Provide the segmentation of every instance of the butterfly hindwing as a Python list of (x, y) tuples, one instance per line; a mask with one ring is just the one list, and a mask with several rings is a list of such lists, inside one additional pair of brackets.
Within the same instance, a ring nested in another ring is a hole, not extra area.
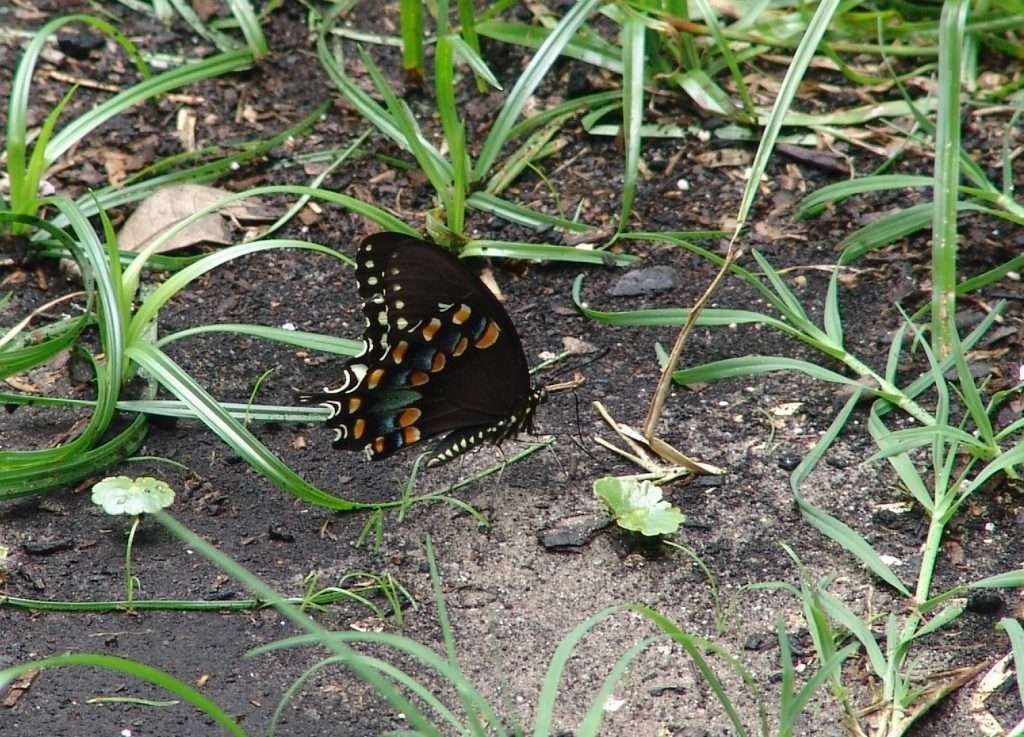
[(326, 425), (335, 429), (335, 448), (364, 450), (370, 458), (379, 459), (426, 438), (452, 432), (430, 462), (442, 462), (486, 439), (498, 442), (527, 427), (542, 393), (531, 390), (525, 357), (513, 323), (498, 300), (463, 263), (442, 248), (411, 237), (393, 233), (379, 233), (366, 237), (358, 248), (356, 273), (365, 321), (363, 352), (346, 362), (340, 383), (317, 394), (304, 395), (303, 401), (322, 403), (332, 411)]

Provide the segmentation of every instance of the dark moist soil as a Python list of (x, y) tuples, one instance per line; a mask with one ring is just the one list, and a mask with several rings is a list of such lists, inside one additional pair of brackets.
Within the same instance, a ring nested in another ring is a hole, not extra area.
[[(750, 584), (801, 580), (782, 544), (798, 553), (811, 578), (830, 576), (832, 592), (859, 614), (899, 611), (905, 606), (848, 555), (802, 521), (789, 492), (789, 473), (818, 439), (847, 397), (801, 374), (774, 374), (672, 391), (658, 432), (686, 454), (726, 469), (665, 490), (688, 518), (676, 540), (692, 548), (716, 578), (723, 614), (716, 630), (715, 601), (703, 573), (686, 555), (639, 543), (612, 525), (569, 550), (547, 549), (538, 536), (565, 520), (600, 513), (591, 489), (595, 478), (639, 470), (593, 443), (594, 435), (613, 438), (590, 406), (599, 399), (619, 421), (640, 427), (658, 375), (654, 344), (672, 345), (674, 329), (613, 329), (581, 317), (570, 302), (571, 282), (583, 272), (585, 300), (606, 311), (689, 306), (714, 276), (713, 266), (667, 244), (626, 243), (629, 251), (675, 272), (679, 287), (655, 296), (612, 298), (619, 271), (558, 265), (491, 264), (532, 365), (576, 337), (607, 353), (581, 370), (586, 382), (574, 392), (555, 396), (538, 411), (537, 430), (556, 444), (453, 494), (487, 515), (487, 527), (452, 503), (414, 506), (402, 520), (387, 515), (378, 545), (355, 545), (367, 514), (333, 515), (295, 499), (237, 460), (215, 435), (192, 422), (154, 423), (139, 455), (172, 459), (189, 470), (146, 461), (109, 469), (108, 474), (156, 475), (175, 487), (175, 517), (286, 595), (302, 595), (312, 574), (328, 586), (359, 570), (392, 575), (419, 603), (404, 612), (401, 633), (442, 651), (422, 543), (432, 538), (464, 670), (509, 721), (530, 724), (548, 660), (572, 626), (609, 604), (640, 601), (668, 615), (685, 630), (725, 646), (752, 672), (770, 714), (777, 701), (781, 670), (776, 627), (784, 626), (805, 677), (818, 666), (797, 599), (779, 590), (742, 590)], [(0, 607), (0, 667), (67, 652), (94, 652), (139, 660), (198, 687), (255, 735), (264, 734), (285, 689), (324, 655), (310, 649), (246, 658), (247, 650), (295, 633), (279, 613), (52, 613)], [(295, 154), (346, 145), (367, 126), (334, 93), (309, 46), (299, 4), (287, 4), (265, 24), (274, 53), (255, 70), (196, 86), (199, 146), (262, 138), (287, 128), (329, 96), (333, 106), (312, 132), (221, 184), (231, 189), (310, 180)], [(5, 590), (11, 596), (74, 601), (121, 599), (126, 523), (106, 516), (89, 501), (90, 481), (0, 506), (0, 543), (8, 548)], [(321, 255), (276, 251), (232, 262), (199, 280), (162, 311), (160, 333), (212, 322), (256, 323), (358, 338), (362, 320), (351, 272)], [(884, 212), (922, 201), (914, 192), (850, 199), (811, 221), (793, 219), (799, 197), (841, 176), (780, 152), (767, 173), (745, 249), (759, 248), (818, 320), (841, 237)], [(41, 673), (23, 693), (8, 692), (0, 722), (1, 735), (215, 734), (216, 726), (190, 708), (87, 704), (92, 697), (168, 698), (166, 693), (134, 680), (93, 669), (56, 669)], [(927, 523), (918, 510), (892, 511), (909, 498), (885, 466), (865, 462), (875, 449), (865, 433), (863, 408), (801, 492), (852, 526), (913, 582)], [(746, 147), (695, 138), (647, 141), (633, 224), (635, 230), (720, 229), (734, 216), (743, 184), (743, 166), (709, 166), (708, 153)], [(168, 353), (220, 401), (245, 401), (263, 372), (257, 402), (291, 405), (295, 388), (316, 388), (336, 379), (340, 362), (245, 337), (218, 335), (174, 342)], [(729, 735), (731, 731), (708, 686), (678, 648), (655, 644), (617, 687), (605, 734)], [(847, 346), (878, 368), (902, 316), (926, 303), (927, 233), (863, 258), (842, 282)], [(571, 122), (563, 150), (543, 167), (555, 189), (528, 172), (507, 196), (546, 211), (576, 212), (595, 227), (613, 225), (619, 208), (622, 156), (613, 139), (589, 136)], [(376, 463), (330, 449), (330, 433), (317, 426), (256, 425), (256, 435), (308, 481), (346, 498), (380, 502), (398, 498), (412, 466), (412, 453)], [(1019, 567), (1024, 514), (1020, 492), (996, 481), (970, 502), (949, 530), (935, 590)], [(182, 149), (172, 130), (181, 102), (168, 97), (107, 124), (63, 159), (49, 181), (59, 193), (75, 195), (106, 182), (104, 164), (113, 150), (129, 157), (129, 172)], [(310, 678), (283, 710), (278, 735), (369, 735), (408, 724), (345, 669), (325, 668)], [(141, 597), (229, 601), (249, 594), (154, 521), (146, 521), (134, 542)], [(912, 657), (920, 674), (990, 663), (1009, 649), (996, 620), (1020, 612), (1020, 595), (1008, 591), (922, 642)], [(574, 730), (618, 655), (652, 629), (633, 615), (617, 614), (585, 638), (566, 672), (557, 709), (556, 729)], [(371, 155), (344, 166), (323, 185), (388, 208), (418, 226), (433, 203), (423, 178)], [(999, 386), (1013, 384), (1023, 335), (1020, 281), (1004, 280), (964, 303), (963, 322), (973, 325), (996, 299), (1011, 299), (997, 339), (984, 344), (977, 365)], [(68, 88), (52, 71), (120, 85), (135, 79), (122, 54), (103, 46), (80, 61), (65, 53), (43, 62), (32, 87), (32, 123), (39, 124)], [(690, 339), (684, 366), (748, 354), (820, 357), (769, 328), (697, 329)], [(49, 299), (77, 288), (50, 262), (21, 263), (3, 253), (2, 291), (15, 293), (2, 321), (8, 325)], [(43, 448), (61, 442), (81, 412), (21, 408), (0, 418), (0, 448)], [(963, 221), (962, 272), (977, 274), (1019, 252), (1024, 236), (1009, 226), (968, 216)], [(285, 233), (352, 252), (369, 224), (326, 204)], [(143, 49), (195, 56), (208, 52), (185, 28), (153, 26), (115, 3), (104, 4)], [(944, 700), (914, 732), (959, 737), (978, 733), (968, 706), (973, 682)], [(523, 445), (509, 442), (500, 453), (488, 447), (420, 477), (418, 491), (442, 489), (516, 453)], [(538, 94), (540, 107), (615, 81), (577, 62), (563, 62)], [(997, 165), (1006, 116), (967, 116), (965, 146), (999, 180)], [(464, 83), (459, 98), (473, 140), (479, 142), (503, 101), (500, 93), (482, 97)], [(835, 735), (841, 731), (836, 703), (823, 691), (811, 701), (798, 727), (802, 735)], [(315, 614), (325, 628), (394, 627), (355, 603)], [(555, 239), (476, 214), (469, 229), (483, 238), (532, 241)], [(71, 362), (52, 376), (54, 394), (89, 398), (89, 373)], [(11, 28), (37, 29), (57, 8), (19, 3), (2, 11)], [(508, 87), (524, 64), (519, 51), (490, 43), (485, 54)], [(657, 97), (650, 117), (714, 129), (679, 101)], [(734, 280), (713, 299), (716, 306), (765, 310), (764, 301)], [(720, 660), (720, 673), (750, 727), (756, 723), (755, 701)], [(855, 656), (846, 666), (846, 680), (861, 705), (871, 703), (866, 662)], [(1007, 726), (1023, 716), (1008, 686), (988, 703)], [(0, 60), (5, 94), (23, 39), (5, 35)], [(868, 150), (838, 145), (860, 175), (882, 162)], [(395, 14), (353, 18), (357, 27), (393, 32)], [(909, 149), (899, 171), (929, 172), (929, 156)], [(406, 98), (433, 132), (429, 96), (413, 91)], [(69, 106), (78, 113), (101, 99), (83, 85)], [(372, 48), (393, 80), (401, 79), (394, 54)], [(820, 109), (826, 94), (808, 82), (804, 109)], [(378, 136), (369, 151), (402, 155)], [(436, 690), (438, 679), (402, 661)], [(911, 377), (921, 360), (900, 366)]]

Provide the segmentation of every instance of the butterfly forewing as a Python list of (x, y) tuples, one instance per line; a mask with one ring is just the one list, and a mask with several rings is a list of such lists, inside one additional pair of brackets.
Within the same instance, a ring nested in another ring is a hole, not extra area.
[[(525, 356), (512, 321), (492, 293), (456, 257), (437, 246), (401, 234), (381, 233), (366, 237), (358, 249), (356, 274), (366, 322), (363, 352), (346, 363), (340, 384), (302, 398), (329, 406), (333, 414), (326, 424), (336, 430), (335, 448), (364, 449), (372, 459), (383, 458), (408, 445), (447, 432), (459, 432), (454, 444), (462, 451), (483, 440), (501, 440), (525, 427), (539, 396), (531, 391)], [(448, 460), (449, 442), (434, 460)]]

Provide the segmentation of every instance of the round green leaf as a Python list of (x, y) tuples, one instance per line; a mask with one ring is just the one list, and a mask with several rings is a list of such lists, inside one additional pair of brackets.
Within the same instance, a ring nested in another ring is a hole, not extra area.
[(620, 527), (649, 536), (665, 535), (675, 533), (685, 518), (681, 511), (662, 498), (662, 492), (660, 488), (648, 480), (639, 481), (633, 478), (605, 477), (594, 482), (594, 492), (606, 505)]
[(107, 477), (94, 485), (91, 498), (93, 502), (101, 506), (107, 514), (136, 516), (142, 514), (155, 512), (169, 506), (174, 501), (174, 491), (167, 483), (150, 477), (141, 477), (133, 479), (125, 476)]

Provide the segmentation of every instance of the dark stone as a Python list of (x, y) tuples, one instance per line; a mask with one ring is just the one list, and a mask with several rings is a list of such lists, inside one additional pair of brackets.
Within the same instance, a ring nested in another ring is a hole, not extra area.
[(582, 547), (590, 541), (594, 533), (610, 524), (613, 519), (609, 516), (575, 515), (558, 521), (553, 525), (538, 533), (538, 540), (546, 549), (561, 550), (570, 550)]
[(69, 538), (50, 541), (32, 541), (23, 543), (22, 548), (27, 554), (43, 556), (52, 554), (74, 548), (74, 540)]
[(608, 294), (618, 297), (638, 296), (672, 289), (678, 286), (678, 280), (676, 272), (671, 266), (654, 266), (630, 271), (619, 278)]
[(282, 526), (280, 525), (271, 525), (268, 529), (269, 539), (284, 542), (294, 542), (295, 537)]
[(968, 599), (966, 606), (966, 610), (973, 613), (989, 616), (993, 616), (997, 615), (1004, 609), (1005, 605), (1003, 597), (997, 593), (989, 591), (980, 591), (971, 595)]
[(103, 35), (85, 32), (58, 34), (57, 45), (60, 51), (75, 59), (86, 59), (92, 51), (101, 48), (105, 43)]
[(795, 454), (784, 454), (777, 459), (777, 464), (780, 469), (790, 472), (795, 470), (802, 461), (801, 457)]
[(775, 646), (778, 641), (772, 633), (761, 633), (755, 633), (748, 635), (743, 644), (743, 650), (760, 652)]

